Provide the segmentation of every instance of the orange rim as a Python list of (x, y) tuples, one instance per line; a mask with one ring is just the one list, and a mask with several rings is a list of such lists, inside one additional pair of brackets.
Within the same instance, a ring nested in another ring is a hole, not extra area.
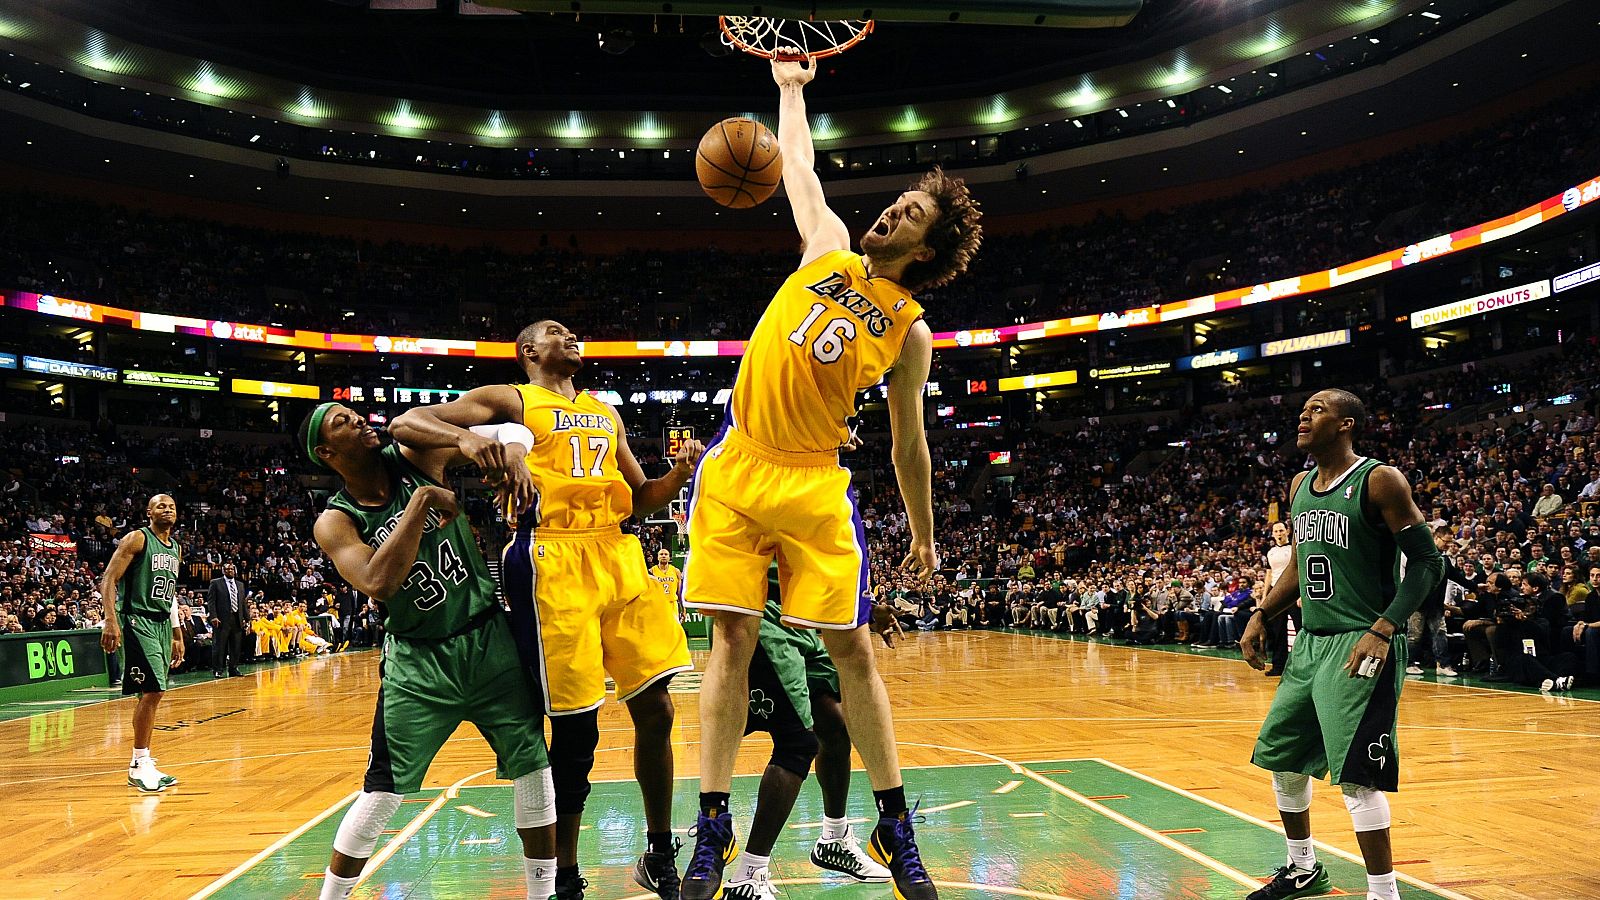
[[(750, 43), (740, 36), (737, 29), (730, 27), (727, 15), (718, 16), (719, 27), (729, 45), (745, 53), (767, 59), (790, 62), (821, 59), (841, 54), (864, 40), (875, 29), (875, 20), (864, 20), (859, 27), (848, 39), (817, 50), (798, 53), (782, 53), (775, 47), (769, 48)], [(772, 21), (784, 21), (760, 16), (733, 18)], [(784, 38), (775, 28), (766, 33), (777, 35), (776, 44)]]

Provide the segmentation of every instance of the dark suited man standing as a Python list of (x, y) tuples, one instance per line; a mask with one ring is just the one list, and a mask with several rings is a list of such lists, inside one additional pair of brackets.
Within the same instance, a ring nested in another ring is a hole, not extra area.
[(243, 656), (243, 637), (244, 621), (247, 617), (245, 587), (238, 578), (236, 566), (231, 562), (224, 565), (224, 576), (211, 581), (207, 590), (207, 607), (211, 613), (214, 637), (213, 648), (213, 663), (214, 677), (223, 677), (225, 667), (229, 676), (241, 675), (238, 666)]

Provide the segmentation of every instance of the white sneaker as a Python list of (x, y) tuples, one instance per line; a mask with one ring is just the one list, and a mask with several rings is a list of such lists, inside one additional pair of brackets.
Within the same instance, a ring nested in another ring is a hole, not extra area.
[(1554, 680), (1554, 690), (1564, 692), (1572, 690), (1575, 684), (1575, 678), (1572, 676), (1561, 676)]
[(1412, 663), (1407, 666), (1406, 673), (1408, 675), (1415, 675), (1419, 676), (1425, 673), (1420, 665), (1416, 663)]
[(764, 868), (757, 871), (750, 880), (729, 882), (724, 886), (722, 897), (732, 900), (777, 900), (777, 895), (770, 882), (769, 870)]
[(1459, 677), (1458, 673), (1453, 667), (1441, 665), (1436, 668), (1436, 675), (1444, 677)]
[(156, 768), (156, 760), (151, 757), (145, 757), (135, 764), (130, 764), (128, 774), (128, 784), (145, 793), (159, 793), (175, 785), (178, 780), (174, 777), (161, 772)]
[(1540, 685), (1540, 691), (1545, 692), (1549, 692), (1555, 689), (1556, 682), (1551, 679), (1544, 679)]
[(848, 875), (858, 881), (872, 883), (884, 883), (890, 881), (891, 873), (887, 868), (874, 860), (862, 850), (853, 832), (853, 826), (847, 826), (845, 834), (837, 840), (817, 840), (811, 855), (811, 862), (820, 868)]

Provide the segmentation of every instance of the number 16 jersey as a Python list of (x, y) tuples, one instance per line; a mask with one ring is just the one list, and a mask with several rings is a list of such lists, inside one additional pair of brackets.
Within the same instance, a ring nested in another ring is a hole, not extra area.
[[(495, 587), (464, 512), (442, 526), (439, 510), (430, 510), (416, 559), (400, 589), (382, 605), (386, 613), (385, 628), (398, 637), (438, 640), (460, 632), (472, 618), (497, 603)], [(395, 531), (413, 494), (421, 487), (436, 484), (406, 459), (397, 445), (391, 444), (380, 451), (384, 466), (391, 476), (390, 501), (378, 506), (362, 505), (343, 488), (329, 500), (329, 506), (351, 517), (363, 542), (376, 549)]]
[(877, 384), (899, 357), (910, 327), (922, 316), (922, 309), (903, 286), (887, 279), (868, 276), (863, 257), (846, 249), (827, 253), (798, 269), (781, 286), (766, 309), (745, 349), (730, 405), (731, 426), (764, 446), (791, 452), (834, 451), (848, 440), (847, 419), (855, 413), (856, 393)]

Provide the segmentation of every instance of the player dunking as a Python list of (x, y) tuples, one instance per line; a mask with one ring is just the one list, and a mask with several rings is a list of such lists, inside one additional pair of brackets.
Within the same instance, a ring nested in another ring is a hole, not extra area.
[(537, 492), (533, 509), (516, 521), (517, 535), (504, 552), (503, 582), (519, 649), (542, 685), (545, 710), (551, 715), (551, 753), (556, 793), (560, 900), (580, 900), (585, 886), (578, 866), (578, 838), (598, 741), (598, 711), (605, 698), (605, 675), (610, 673), (634, 723), (635, 775), (644, 798), (648, 849), (635, 866), (634, 880), (666, 900), (677, 900), (679, 881), (670, 819), (674, 764), (670, 739), (675, 713), (667, 688), (672, 675), (692, 668), (687, 643), (673, 602), (649, 576), (639, 540), (618, 527), (633, 513), (643, 515), (666, 506), (688, 481), (703, 449), (699, 441), (686, 442), (668, 475), (649, 480), (630, 450), (621, 418), (614, 408), (572, 384), (584, 361), (576, 336), (558, 322), (546, 320), (527, 326), (516, 339), (518, 360), (530, 383), (480, 387), (449, 403), (415, 409), (397, 418), (390, 427), (399, 439), (421, 446), (454, 446), (467, 427), (500, 422), (524, 423), (535, 439), (525, 464)]
[[(311, 460), (339, 474), (344, 484), (315, 523), (313, 536), (351, 587), (381, 602), (386, 612), (381, 681), (363, 790), (338, 826), (320, 900), (341, 900), (351, 893), (404, 794), (417, 791), (434, 756), (464, 720), (474, 723), (496, 753), (498, 775), (514, 783), (514, 822), (522, 842), (528, 900), (549, 900), (555, 889), (554, 798), (541, 718), (526, 671), (521, 665), (488, 568), (453, 493), (443, 484), (446, 465), (464, 461), (454, 445), (446, 450), (421, 451), (392, 444), (386, 447), (364, 418), (346, 406), (324, 402), (309, 414), (299, 429), (299, 444)], [(498, 440), (475, 434), (460, 443), (461, 453), (499, 479), (531, 441), (525, 430), (499, 429)], [(515, 492), (527, 484), (513, 475), (506, 489)]]
[(889, 373), (889, 401), (895, 470), (913, 538), (903, 566), (925, 577), (939, 566), (933, 538), (930, 462), (923, 426), (923, 390), (931, 361), (932, 337), (911, 291), (940, 287), (964, 271), (981, 241), (980, 213), (962, 181), (931, 171), (888, 207), (861, 240), (864, 256), (851, 252), (849, 231), (828, 207), (817, 177), (803, 94), (816, 69), (801, 64), (773, 61), (772, 72), (780, 92), (779, 142), (784, 159), (784, 184), (804, 246), (802, 262), (771, 300), (746, 348), (724, 425), (691, 488), (685, 604), (715, 616), (713, 647), (702, 689), (701, 793), (694, 854), (684, 877), (684, 900), (711, 900), (721, 892), (723, 869), (737, 852), (727, 794), (745, 726), (749, 668), (758, 643), (769, 562), (778, 560), (784, 624), (819, 629), (839, 673), (849, 733), (868, 770), (880, 815), (869, 852), (892, 871), (896, 895), (905, 900), (937, 897), (936, 889), (921, 861), (906, 804), (888, 698), (875, 664), (867, 623), (871, 606), (866, 539), (838, 450), (847, 443), (856, 394)]
[(1300, 414), (1297, 447), (1312, 456), (1316, 468), (1295, 476), (1290, 489), (1293, 559), (1246, 626), (1240, 643), (1247, 663), (1259, 670), (1268, 625), (1302, 598), (1304, 630), (1298, 635), (1251, 760), (1271, 773), (1288, 845), (1288, 859), (1267, 885), (1249, 895), (1249, 900), (1282, 900), (1328, 893), (1332, 881), (1316, 857), (1309, 828), (1310, 780), (1327, 774), (1341, 789), (1367, 867), (1369, 900), (1398, 900), (1389, 834), (1390, 812), (1384, 793), (1398, 788), (1397, 708), (1406, 666), (1405, 624), (1443, 574), (1443, 560), (1404, 477), (1397, 469), (1355, 454), (1352, 443), (1367, 421), (1364, 406), (1356, 396), (1343, 390), (1324, 390), (1308, 398)]
[(127, 622), (122, 682), (123, 694), (139, 696), (134, 713), (134, 745), (127, 778), (128, 784), (146, 793), (158, 793), (178, 783), (176, 778), (159, 771), (149, 752), (156, 712), (169, 682), (169, 671), (184, 662), (184, 645), (174, 628), (179, 624), (175, 590), (182, 553), (172, 534), (177, 520), (177, 503), (169, 494), (157, 494), (147, 504), (148, 525), (125, 535), (120, 541), (101, 578), (100, 589), (105, 618), (101, 638), (102, 649), (111, 654), (125, 643), (119, 615)]

